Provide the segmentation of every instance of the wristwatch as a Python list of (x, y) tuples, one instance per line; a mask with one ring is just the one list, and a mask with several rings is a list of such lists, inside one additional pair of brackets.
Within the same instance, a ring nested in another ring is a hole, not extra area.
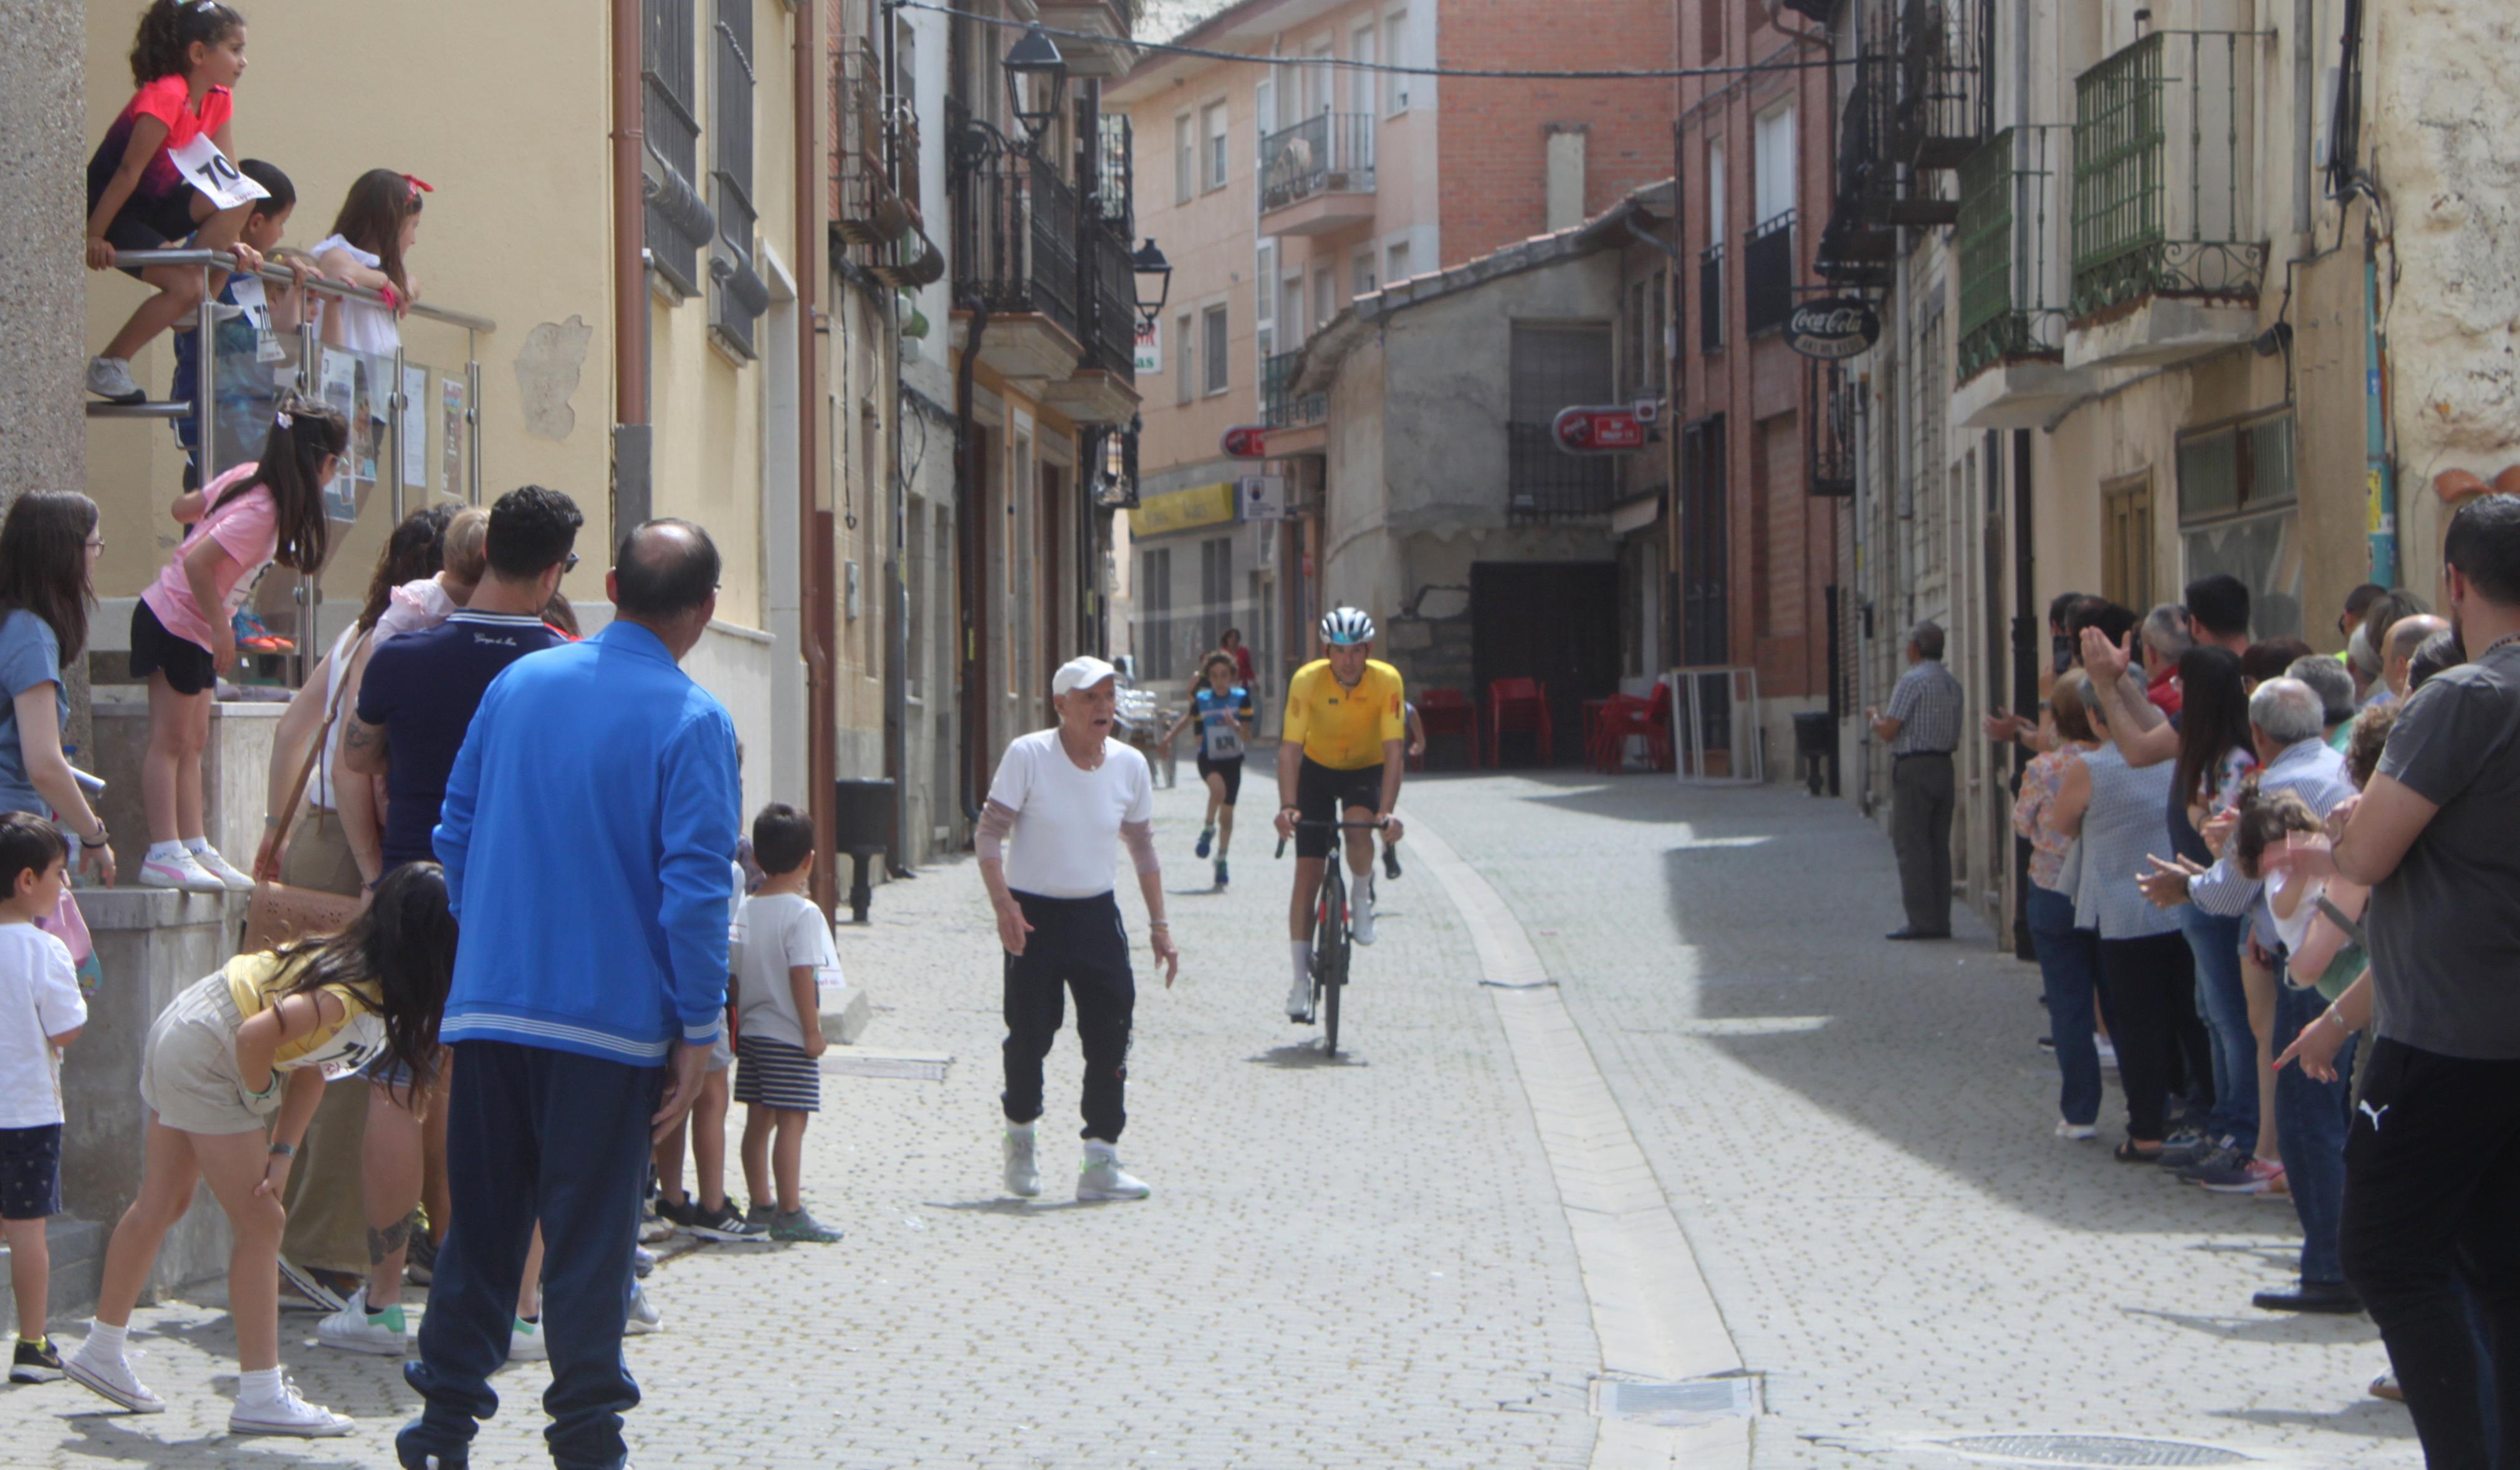
[(270, 1142), (267, 1149), (267, 1155), (271, 1157), (292, 1157), (296, 1151), (296, 1144), (276, 1140)]

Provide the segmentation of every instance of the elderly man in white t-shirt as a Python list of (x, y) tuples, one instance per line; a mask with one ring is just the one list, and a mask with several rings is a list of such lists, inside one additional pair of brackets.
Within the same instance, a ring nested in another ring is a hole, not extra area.
[(1135, 995), (1125, 928), (1113, 892), (1113, 841), (1125, 843), (1133, 858), (1167, 989), (1177, 973), (1178, 958), (1164, 915), (1164, 894), (1151, 831), (1152, 788), (1145, 758), (1112, 738), (1117, 670), (1100, 657), (1081, 656), (1058, 668), (1052, 683), (1058, 726), (1012, 741), (991, 783), (975, 845), (1004, 949), (1005, 1182), (1010, 1193), (1029, 1199), (1040, 1191), (1034, 1126), (1042, 1112), (1043, 1063), (1062, 1020), (1063, 992), (1073, 990), (1085, 1065), (1082, 1102), (1084, 1156), (1075, 1195), (1079, 1200), (1145, 1199), (1150, 1188), (1121, 1168), (1114, 1147), (1125, 1122), (1124, 1090)]

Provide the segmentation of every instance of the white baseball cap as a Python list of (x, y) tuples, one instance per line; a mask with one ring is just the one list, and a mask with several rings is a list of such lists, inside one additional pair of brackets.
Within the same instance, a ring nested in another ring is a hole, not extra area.
[(1062, 665), (1055, 674), (1052, 686), (1054, 695), (1060, 695), (1115, 678), (1118, 672), (1114, 665), (1101, 658), (1090, 655), (1081, 655)]

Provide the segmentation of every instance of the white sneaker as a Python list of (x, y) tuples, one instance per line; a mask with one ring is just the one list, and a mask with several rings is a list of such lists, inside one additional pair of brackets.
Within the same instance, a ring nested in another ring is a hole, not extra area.
[(540, 1361), (548, 1359), (549, 1350), (539, 1322), (529, 1322), (519, 1317), (513, 1320), (511, 1343), (508, 1358), (510, 1361)]
[(256, 886), (251, 876), (236, 869), (213, 848), (205, 848), (191, 854), (198, 865), (223, 884), (229, 891), (249, 892)]
[(116, 403), (138, 403), (145, 400), (146, 393), (131, 377), (128, 360), (102, 356), (91, 359), (86, 371), (85, 383), (87, 391)]
[(2076, 1125), (2060, 1120), (2055, 1126), (2054, 1133), (2057, 1137), (2077, 1141), (2090, 1140), (2095, 1136), (2097, 1131), (2095, 1125)]
[(197, 893), (224, 893), (230, 891), (226, 883), (201, 865), (191, 853), (179, 849), (172, 857), (155, 857), (144, 860), (137, 882), (142, 886)]
[(1005, 1130), (1005, 1186), (1009, 1193), (1020, 1198), (1033, 1198), (1040, 1193), (1040, 1180), (1036, 1158), (1035, 1132), (1030, 1126), (1019, 1128), (1011, 1126)]
[(1372, 947), (1376, 938), (1374, 900), (1370, 887), (1361, 892), (1352, 892), (1350, 900), (1350, 932), (1355, 944)]
[(354, 1292), (341, 1310), (322, 1318), (315, 1327), (318, 1344), (345, 1351), (399, 1358), (409, 1355), (410, 1343), (407, 1331), (372, 1317), (367, 1309), (364, 1286)]
[(1081, 1166), (1075, 1197), (1081, 1201), (1107, 1200), (1134, 1200), (1148, 1198), (1151, 1191), (1148, 1185), (1127, 1173), (1121, 1166), (1114, 1153), (1089, 1149)]
[(64, 1359), (64, 1370), (68, 1377), (134, 1413), (151, 1414), (164, 1412), (165, 1403), (140, 1382), (126, 1357), (118, 1355), (109, 1361), (100, 1354), (91, 1356), (84, 1342), (79, 1350)]
[(2094, 1039), (2096, 1054), (2101, 1067), (2105, 1069), (2116, 1069), (2119, 1064), (2116, 1048), (2108, 1037), (2095, 1034)]
[(661, 1331), (662, 1314), (642, 1284), (634, 1284), (625, 1330), (628, 1335), (643, 1335)]
[(250, 1403), (240, 1401), (229, 1419), (229, 1433), (240, 1435), (265, 1435), (309, 1438), (338, 1437), (351, 1433), (356, 1428), (354, 1420), (304, 1401), (285, 1378), (275, 1398)]
[(1310, 976), (1296, 978), (1292, 983), (1286, 1003), (1287, 1014), (1290, 1022), (1309, 1024), (1313, 1022), (1312, 1007), (1312, 987)]

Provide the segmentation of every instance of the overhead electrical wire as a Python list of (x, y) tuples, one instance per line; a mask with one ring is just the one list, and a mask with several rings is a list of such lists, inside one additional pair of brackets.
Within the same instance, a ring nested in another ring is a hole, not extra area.
[[(1620, 69), (1518, 69), (1405, 66), (1333, 57), (1255, 54), (1135, 39), (1128, 44), (1141, 51), (1217, 61), (1292, 67), (1316, 67), (1360, 73), (1471, 79), (1598, 81), (1658, 81), (1739, 77), (1766, 73), (1829, 68), (1838, 64), (1832, 59), (1677, 68)], [(1027, 30), (1037, 23), (967, 11), (929, 0), (883, 0), (887, 9), (923, 11), (1008, 29)], [(1043, 32), (1057, 40), (1108, 45), (1114, 40), (1108, 35), (1042, 25)]]

